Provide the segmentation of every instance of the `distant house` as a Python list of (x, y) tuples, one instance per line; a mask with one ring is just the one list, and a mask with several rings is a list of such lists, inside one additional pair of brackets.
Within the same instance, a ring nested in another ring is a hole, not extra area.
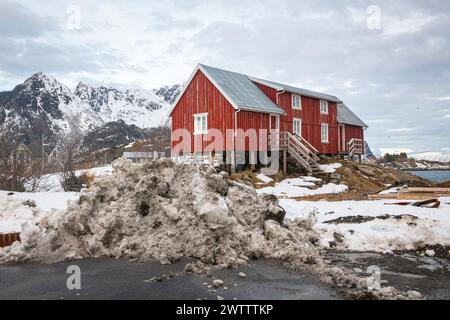
[(136, 163), (144, 163), (149, 161), (153, 159), (162, 158), (166, 157), (165, 153), (154, 149), (159, 149), (148, 141), (139, 141), (141, 142), (132, 143), (130, 147), (126, 149), (122, 156), (123, 158), (131, 160)]
[(131, 160), (136, 163), (144, 163), (149, 161), (153, 159), (164, 158), (165, 156), (166, 155), (162, 152), (150, 151), (126, 151), (128, 152), (123, 152), (123, 158)]
[[(211, 141), (211, 135), (221, 132), (224, 138), (222, 150), (213, 150), (235, 154), (239, 152), (265, 151), (264, 142), (258, 142), (256, 149), (246, 140), (240, 144), (236, 142), (236, 134), (226, 135), (228, 129), (247, 131), (252, 130), (258, 134), (268, 132), (270, 142), (275, 137), (279, 148), (294, 157), (310, 171), (317, 169), (318, 155), (344, 155), (352, 157), (362, 157), (364, 150), (364, 130), (368, 126), (360, 119), (336, 96), (299, 88), (238, 73), (199, 64), (196, 68), (172, 107), (170, 113), (172, 129), (172, 151), (177, 152), (176, 148), (185, 137), (179, 138), (180, 131), (184, 129), (190, 133), (187, 146), (197, 146), (197, 149), (184, 147), (183, 152), (201, 153), (208, 152), (208, 141)], [(277, 136), (269, 136), (275, 132)], [(198, 139), (203, 140), (199, 145)]]
[(21, 143), (15, 150), (11, 155), (12, 159), (18, 162), (26, 162), (30, 161), (33, 157), (33, 154), (29, 147), (27, 146), (23, 143)]

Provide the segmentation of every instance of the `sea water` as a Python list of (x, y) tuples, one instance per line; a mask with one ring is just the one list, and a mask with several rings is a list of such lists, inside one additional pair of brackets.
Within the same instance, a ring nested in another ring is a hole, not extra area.
[(409, 171), (410, 173), (428, 180), (439, 183), (441, 182), (450, 181), (450, 170), (443, 170), (439, 171), (438, 170), (434, 171)]

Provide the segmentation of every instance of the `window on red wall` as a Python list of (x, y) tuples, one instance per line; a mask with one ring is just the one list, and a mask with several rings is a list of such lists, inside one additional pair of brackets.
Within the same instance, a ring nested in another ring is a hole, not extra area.
[(327, 116), (328, 112), (328, 101), (324, 100), (320, 100), (320, 113), (322, 114), (326, 114)]
[(329, 130), (328, 124), (321, 124), (321, 142), (324, 143), (329, 143), (329, 135), (328, 128)]
[(201, 135), (208, 134), (208, 124), (207, 126), (208, 121), (207, 119), (208, 115), (207, 113), (204, 113), (200, 114), (194, 114), (194, 134), (197, 135)]
[(298, 135), (301, 136), (301, 132), (302, 120), (298, 118), (294, 118), (293, 121), (293, 133)]
[(301, 96), (297, 95), (294, 95), (293, 93), (292, 98), (292, 109), (301, 110), (302, 106), (301, 105)]

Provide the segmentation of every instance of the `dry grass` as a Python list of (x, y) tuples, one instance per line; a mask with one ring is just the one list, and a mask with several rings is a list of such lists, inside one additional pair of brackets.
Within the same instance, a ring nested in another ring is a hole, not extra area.
[(342, 176), (342, 182), (350, 187), (350, 191), (354, 190), (362, 194), (371, 194), (379, 192), (386, 189), (387, 185), (396, 186), (401, 186), (405, 185), (412, 186), (428, 187), (433, 185), (431, 182), (411, 174), (394, 169), (386, 168), (372, 164), (361, 164), (354, 162), (338, 160), (344, 166), (335, 171)]
[(330, 194), (314, 195), (310, 196), (298, 197), (294, 198), (295, 200), (300, 201), (319, 201), (323, 200), (331, 202), (346, 201), (361, 201), (368, 200), (368, 196), (357, 192), (343, 192), (345, 193), (335, 194)]
[(436, 184), (437, 187), (450, 188), (450, 181), (445, 181), (447, 182), (444, 182)]
[(232, 173), (230, 176), (230, 180), (231, 180), (253, 186), (254, 188), (259, 189), (266, 187), (273, 187), (278, 182), (280, 182), (285, 179), (293, 178), (297, 178), (302, 175), (294, 173), (289, 173), (285, 175), (282, 171), (278, 171), (277, 174), (269, 177), (273, 179), (270, 183), (265, 183), (256, 177), (260, 172), (260, 170), (248, 170), (250, 169), (244, 171)]
[(95, 174), (87, 173), (89, 172), (83, 172), (79, 177), (80, 182), (88, 187), (90, 187), (93, 183), (96, 177)]

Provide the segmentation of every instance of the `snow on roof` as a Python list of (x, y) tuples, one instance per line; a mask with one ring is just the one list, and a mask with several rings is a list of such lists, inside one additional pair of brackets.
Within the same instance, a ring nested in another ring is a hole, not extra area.
[(248, 76), (238, 73), (224, 70), (200, 64), (202, 70), (218, 88), (225, 92), (225, 96), (229, 99), (232, 104), (236, 105), (238, 109), (270, 113), (281, 114), (285, 112), (266, 96), (251, 80)]
[(253, 77), (249, 77), (252, 81), (271, 87), (279, 90), (283, 90), (301, 95), (320, 99), (338, 103), (343, 103), (340, 99), (335, 96), (322, 93), (305, 89), (300, 88), (292, 86), (271, 81), (261, 79)]
[(338, 103), (338, 122), (340, 123), (364, 127), (368, 126), (349, 109), (342, 102), (338, 97), (331, 95), (287, 85), (250, 76), (209, 66), (199, 63), (177, 99), (171, 107), (170, 115), (181, 98), (188, 85), (196, 74), (200, 69), (233, 106), (236, 110), (244, 110), (268, 113), (282, 114), (285, 112), (272, 101), (259, 89), (255, 83), (259, 83), (273, 88), (279, 90), (283, 90), (301, 95)]
[(267, 113), (284, 114), (285, 112), (264, 94), (247, 75), (220, 69), (202, 64), (198, 64), (196, 68), (172, 107), (169, 113), (170, 115), (178, 103), (187, 87), (199, 69), (201, 70), (222, 94), (232, 105), (237, 110), (243, 110)]
[(357, 126), (362, 127), (368, 127), (361, 119), (348, 108), (345, 104), (342, 103), (337, 105), (337, 122), (340, 123), (344, 124)]

